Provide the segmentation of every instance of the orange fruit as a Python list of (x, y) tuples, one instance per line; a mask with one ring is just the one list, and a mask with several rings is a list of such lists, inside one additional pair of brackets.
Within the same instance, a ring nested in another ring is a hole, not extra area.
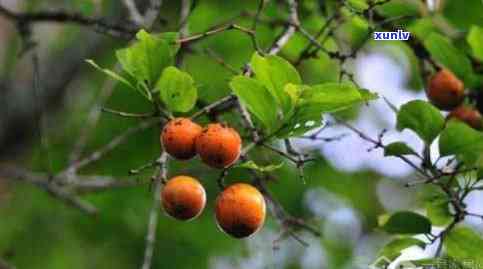
[(225, 232), (235, 238), (242, 238), (247, 237), (255, 233), (263, 226), (266, 214), (266, 207), (263, 195), (254, 187), (248, 184), (240, 183), (231, 185), (227, 188), (217, 197), (215, 210), (218, 226)]
[(216, 123), (206, 126), (196, 140), (196, 149), (202, 161), (208, 165), (215, 168), (224, 168), (229, 166), (238, 160), (241, 150), (242, 141), (237, 131), (224, 124)]
[(167, 214), (179, 220), (190, 220), (200, 215), (206, 204), (206, 194), (202, 185), (194, 178), (187, 176), (176, 176), (168, 181), (161, 192), (161, 199), (163, 207)]
[(464, 122), (473, 128), (477, 130), (482, 130), (483, 128), (483, 118), (479, 111), (471, 107), (467, 106), (461, 106), (450, 112), (449, 116), (448, 114), (448, 119), (457, 119), (463, 122)]
[(428, 88), (426, 93), (429, 100), (437, 107), (442, 110), (448, 111), (453, 109), (458, 106), (464, 101), (465, 95), (464, 90), (464, 86), (463, 82), (458, 79), (452, 72), (446, 69), (443, 69), (430, 78)]
[(177, 159), (184, 160), (190, 159), (196, 155), (196, 139), (201, 132), (202, 128), (197, 124), (193, 122), (187, 118), (175, 118), (167, 123), (163, 129), (160, 139), (163, 146), (167, 153), (168, 153), (173, 157)]

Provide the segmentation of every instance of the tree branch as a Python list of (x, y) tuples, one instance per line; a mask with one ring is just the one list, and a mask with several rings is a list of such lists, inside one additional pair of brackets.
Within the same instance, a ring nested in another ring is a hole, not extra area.
[(80, 13), (61, 10), (57, 11), (22, 12), (16, 12), (9, 10), (3, 6), (0, 5), (0, 15), (2, 15), (8, 19), (14, 21), (20, 25), (28, 25), (34, 23), (43, 23), (47, 22), (60, 23), (69, 23), (92, 28), (97, 32), (109, 35), (118, 38), (131, 39), (137, 30), (138, 29), (121, 24), (116, 24), (109, 22), (103, 18), (86, 17)]
[(154, 250), (156, 231), (158, 219), (160, 208), (161, 196), (160, 198), (161, 188), (162, 184), (167, 180), (167, 164), (168, 156), (166, 152), (163, 152), (159, 159), (159, 170), (158, 175), (154, 183), (153, 198), (152, 206), (150, 212), (149, 217), (148, 230), (146, 238), (146, 244), (143, 263), (141, 269), (150, 269), (151, 267)]
[(208, 114), (212, 111), (220, 107), (230, 103), (238, 99), (235, 96), (231, 94), (227, 96), (204, 107), (195, 113), (191, 116), (192, 119), (196, 119), (204, 115), (204, 114)]
[(289, 7), (289, 11), (290, 15), (289, 20), (289, 24), (286, 29), (282, 34), (275, 42), (269, 50), (269, 55), (274, 55), (278, 53), (282, 48), (290, 39), (295, 33), (297, 29), (297, 26), (300, 25), (297, 9), (298, 8), (298, 4), (296, 0), (287, 0), (287, 3)]
[(107, 144), (92, 153), (86, 157), (80, 160), (75, 161), (60, 174), (74, 174), (81, 168), (98, 160), (121, 144), (131, 136), (139, 132), (147, 129), (152, 127), (161, 122), (161, 119), (152, 119), (150, 120), (146, 120), (135, 126), (128, 129), (113, 139)]
[(265, 183), (264, 179), (259, 177), (255, 172), (252, 173), (255, 178), (254, 183), (264, 196), (268, 203), (273, 216), (278, 220), (283, 230), (290, 236), (303, 245), (307, 246), (308, 244), (299, 238), (292, 229), (300, 229), (305, 230), (317, 237), (321, 237), (321, 233), (316, 229), (307, 224), (304, 220), (294, 217), (288, 214), (280, 203), (272, 196)]
[[(89, 113), (87, 121), (88, 127), (81, 130), (81, 134), (79, 139), (74, 147), (73, 151), (69, 157), (71, 163), (75, 161), (79, 158), (82, 153), (82, 151), (86, 144), (91, 132), (94, 128), (98, 121), (101, 113), (102, 105), (109, 99), (113, 92), (114, 87), (116, 84), (114, 80), (110, 79), (107, 79), (102, 88), (100, 97), (96, 103), (91, 109)], [(162, 0), (150, 0), (150, 5), (149, 5), (144, 18), (144, 25), (147, 29), (151, 29), (159, 13), (162, 6)], [(126, 0), (128, 8), (128, 10), (130, 6), (130, 12), (134, 12), (139, 14), (135, 5), (130, 0)], [(117, 63), (114, 69), (115, 72), (119, 72), (121, 69), (120, 63)], [(133, 16), (137, 16), (135, 13)]]
[(102, 110), (104, 112), (110, 113), (110, 114), (122, 117), (131, 118), (151, 118), (156, 117), (156, 114), (154, 113), (133, 113), (120, 111), (108, 108), (103, 107)]
[(185, 37), (189, 35), (189, 27), (188, 20), (191, 9), (191, 0), (181, 0), (180, 22), (179, 32), (181, 37)]
[(205, 32), (182, 38), (178, 39), (178, 43), (182, 44), (184, 43), (188, 43), (198, 41), (207, 37), (221, 33), (231, 30), (236, 30), (251, 36), (255, 35), (255, 33), (250, 29), (241, 26), (236, 24), (228, 24), (230, 25), (226, 25), (219, 27), (213, 29)]
[(34, 185), (44, 190), (50, 194), (54, 197), (73, 207), (78, 209), (83, 212), (89, 215), (93, 215), (97, 214), (97, 210), (94, 206), (87, 202), (82, 200), (78, 197), (68, 191), (60, 186), (54, 181), (51, 180), (51, 178), (41, 174), (36, 174), (29, 171), (23, 169), (10, 166), (0, 166), (0, 177), (12, 180), (24, 181)]
[(11, 265), (1, 258), (0, 259), (0, 269), (16, 269), (16, 267), (12, 265)]
[(144, 22), (144, 18), (141, 14), (136, 6), (136, 2), (135, 4), (134, 0), (123, 0), (124, 5), (125, 5), (129, 12), (130, 18), (136, 25), (142, 25)]
[[(336, 118), (337, 123), (338, 122), (361, 137), (362, 139), (367, 141), (373, 144), (376, 148), (380, 148), (384, 149), (387, 147), (381, 143), (383, 142), (374, 139), (370, 137), (363, 132), (359, 130), (353, 126), (341, 120)], [(403, 161), (417, 171), (423, 176), (426, 178), (431, 178), (431, 175), (430, 175), (423, 169), (406, 157), (407, 156), (401, 155), (397, 155), (395, 156), (399, 158)]]
[(144, 17), (144, 27), (151, 29), (152, 27), (159, 15), (163, 2), (162, 0), (149, 0), (149, 5), (146, 10)]

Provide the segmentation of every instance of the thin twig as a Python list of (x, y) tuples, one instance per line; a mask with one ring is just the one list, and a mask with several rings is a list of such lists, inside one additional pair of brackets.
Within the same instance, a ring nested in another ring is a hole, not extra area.
[(290, 15), (289, 20), (289, 24), (283, 33), (275, 42), (269, 50), (269, 55), (274, 55), (278, 53), (285, 45), (295, 33), (297, 29), (297, 26), (300, 25), (297, 9), (298, 8), (298, 4), (296, 0), (287, 0), (287, 3), (289, 7), (289, 11)]
[[(189, 34), (189, 26), (188, 19), (190, 14), (191, 8), (191, 0), (181, 0), (181, 8), (179, 22), (179, 38), (182, 39), (188, 36)], [(177, 54), (176, 57), (176, 65), (177, 67), (181, 67), (185, 57), (186, 52), (191, 50), (190, 44), (188, 43), (184, 43), (186, 44), (181, 44), (180, 49)]]
[(236, 100), (236, 96), (230, 94), (230, 95), (227, 96), (204, 107), (195, 113), (191, 116), (191, 119), (196, 119), (204, 115), (204, 114), (208, 114), (219, 107)]
[(296, 166), (299, 171), (299, 177), (303, 183), (304, 184), (306, 183), (305, 178), (304, 167), (305, 163), (314, 160), (312, 159), (307, 159), (306, 161), (304, 154), (300, 153), (299, 151), (295, 149), (291, 143), (290, 139), (286, 138), (288, 139), (284, 139), (284, 143), (286, 148), (287, 153), (292, 154), (290, 155), (296, 156), (296, 163), (295, 161)]
[(229, 71), (234, 75), (238, 75), (240, 74), (240, 70), (237, 69), (229, 64), (222, 58), (213, 51), (212, 49), (207, 48), (203, 50), (205, 54), (209, 56), (216, 61), (216, 62)]
[(86, 157), (80, 160), (74, 162), (60, 174), (68, 173), (72, 173), (72, 171), (77, 171), (81, 168), (94, 162), (98, 160), (106, 154), (115, 149), (119, 145), (125, 141), (131, 136), (141, 131), (145, 130), (154, 126), (160, 123), (159, 119), (154, 119), (148, 120), (142, 122), (136, 126), (130, 128), (111, 140), (109, 143), (98, 149)]
[(157, 178), (154, 183), (153, 200), (149, 216), (148, 230), (146, 238), (146, 244), (143, 263), (141, 269), (149, 269), (151, 268), (155, 242), (156, 232), (160, 208), (160, 204), (161, 200), (160, 195), (162, 183), (167, 180), (167, 174), (166, 163), (168, 159), (168, 155), (164, 152), (160, 155), (159, 164), (159, 170)]
[[(312, 49), (314, 45), (312, 42), (308, 42), (310, 43), (304, 48), (300, 54), (300, 55), (294, 63), (294, 65), (298, 66), (303, 60), (311, 55), (311, 49)], [(316, 40), (322, 36), (326, 30), (330, 25), (337, 17), (338, 15), (337, 10), (334, 14), (329, 17), (321, 28), (314, 37)], [(323, 45), (323, 43), (320, 44)]]
[(144, 15), (144, 27), (148, 29), (151, 29), (159, 15), (163, 2), (162, 0), (150, 0), (148, 6)]
[(223, 26), (201, 33), (192, 35), (188, 37), (178, 39), (177, 42), (181, 44), (186, 43), (195, 42), (210, 36), (225, 32), (226, 31), (233, 30), (237, 30), (250, 36), (254, 35), (255, 33), (250, 29), (241, 26), (236, 24), (230, 24), (228, 25)]
[(107, 108), (103, 107), (101, 111), (105, 112), (122, 117), (133, 118), (151, 118), (156, 117), (156, 114), (154, 113), (133, 113), (120, 111)]
[(144, 24), (144, 18), (139, 11), (134, 0), (123, 0), (123, 2), (129, 12), (130, 18), (135, 24), (139, 26)]
[[(287, 0), (290, 16), (289, 21), (289, 25), (286, 29), (282, 34), (274, 43), (269, 50), (269, 55), (276, 55), (295, 33), (296, 29), (296, 25), (300, 24), (298, 16), (297, 7), (297, 0)], [(253, 139), (254, 143), (260, 143), (260, 136), (258, 131), (255, 126), (247, 109), (238, 99), (239, 108), (241, 115), (242, 119), (252, 134)], [(244, 73), (245, 76), (252, 76), (252, 71), (249, 65)]]
[[(107, 78), (102, 88), (101, 93), (95, 105), (91, 109), (88, 116), (87, 121), (87, 126), (81, 130), (81, 133), (73, 150), (69, 157), (69, 162), (71, 163), (79, 159), (91, 133), (95, 128), (99, 119), (101, 113), (102, 105), (109, 99), (113, 92), (116, 81)], [(144, 17), (144, 25), (147, 30), (151, 29), (159, 13), (162, 6), (162, 0), (150, 0), (146, 13)], [(114, 72), (120, 72), (122, 68), (119, 62), (114, 68)], [(162, 110), (159, 112), (163, 112)]]
[(250, 114), (245, 106), (241, 103), (239, 99), (237, 99), (238, 107), (242, 119), (246, 126), (249, 130), (251, 133), (254, 143), (258, 143), (260, 140), (260, 135), (251, 118)]
[(349, 134), (345, 133), (342, 134), (329, 137), (323, 137), (315, 135), (304, 135), (296, 138), (298, 139), (302, 139), (316, 141), (331, 142), (335, 141), (339, 141), (349, 136)]
[(251, 172), (255, 179), (254, 184), (261, 192), (264, 196), (266, 200), (269, 205), (269, 208), (272, 214), (278, 221), (281, 226), (282, 230), (286, 233), (304, 246), (309, 245), (299, 237), (296, 234), (292, 229), (300, 229), (305, 230), (317, 237), (321, 236), (320, 232), (306, 223), (302, 220), (294, 217), (288, 214), (280, 203), (272, 196), (265, 183), (264, 179), (259, 177), (255, 172)]
[(78, 179), (68, 188), (72, 188), (75, 193), (79, 195), (95, 193), (113, 190), (116, 189), (133, 187), (146, 184), (144, 182), (137, 180), (134, 181), (130, 180), (123, 180), (115, 179), (110, 177), (96, 176), (77, 176)]
[(224, 190), (226, 186), (225, 181), (225, 179), (228, 174), (228, 169), (223, 169), (221, 173), (220, 174), (220, 175), (217, 180), (218, 186), (221, 189), (219, 190)]
[(91, 215), (97, 215), (97, 209), (92, 205), (86, 201), (81, 200), (80, 198), (58, 185), (56, 181), (52, 181), (49, 176), (38, 174), (33, 173), (24, 169), (19, 168), (10, 166), (0, 166), (0, 177), (12, 180), (24, 181), (34, 185), (45, 191), (54, 197), (62, 201), (68, 205), (78, 209), (84, 213)]
[(297, 162), (299, 161), (287, 153), (283, 151), (265, 143), (264, 143), (261, 145), (268, 149), (274, 152), (287, 159), (295, 164), (299, 163)]
[(151, 161), (135, 169), (131, 169), (129, 172), (129, 174), (133, 175), (138, 174), (147, 169), (155, 167), (157, 164), (158, 166), (158, 160), (153, 160), (155, 161)]
[(252, 27), (251, 27), (254, 32), (256, 32), (258, 24), (260, 20), (260, 17), (265, 6), (265, 0), (259, 0), (259, 3), (256, 14), (255, 15), (252, 23)]
[(70, 23), (92, 28), (97, 32), (113, 36), (112, 37), (130, 39), (134, 35), (137, 29), (120, 24), (116, 24), (108, 22), (103, 18), (86, 17), (80, 13), (66, 11), (62, 10), (56, 11), (23, 12), (16, 12), (9, 10), (3, 6), (0, 5), (0, 15), (4, 16), (8, 19), (13, 20), (20, 24), (27, 25), (34, 23), (50, 22), (65, 23)]
[[(386, 147), (387, 146), (383, 145), (381, 141), (378, 141), (370, 137), (364, 133), (348, 123), (336, 118), (335, 118), (337, 122), (338, 122), (346, 127), (350, 130), (354, 132), (362, 138), (362, 139), (374, 144), (375, 147), (385, 149)], [(400, 158), (400, 159), (413, 168), (425, 177), (432, 177), (427, 172), (409, 159), (406, 156), (402, 155), (396, 155), (396, 157)]]
[(189, 35), (189, 27), (188, 20), (191, 9), (191, 0), (181, 0), (180, 22), (179, 32), (181, 37), (185, 37)]
[[(90, 136), (95, 129), (101, 114), (102, 105), (110, 98), (113, 92), (116, 81), (112, 79), (106, 78), (99, 95), (96, 99), (95, 103), (89, 111), (85, 124), (84, 128), (81, 129), (79, 136), (69, 156), (69, 164), (79, 159), (82, 154)], [(115, 73), (121, 71), (121, 66), (118, 62), (114, 68)]]

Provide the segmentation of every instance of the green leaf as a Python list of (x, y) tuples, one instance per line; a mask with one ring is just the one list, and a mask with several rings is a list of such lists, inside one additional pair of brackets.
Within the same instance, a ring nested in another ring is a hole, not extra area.
[(137, 80), (139, 84), (144, 84), (149, 88), (153, 87), (158, 80), (164, 68), (173, 64), (173, 57), (171, 53), (171, 49), (166, 41), (149, 34), (146, 31), (142, 30), (136, 34), (138, 41), (128, 48), (117, 50), (116, 55), (124, 70)]
[(346, 21), (338, 26), (337, 30), (337, 34), (338, 38), (336, 39), (339, 46), (345, 46), (349, 45), (351, 48), (356, 49), (364, 45), (365, 42), (370, 38), (369, 23), (365, 18), (361, 16), (355, 15), (352, 13), (347, 15)]
[(402, 106), (397, 116), (397, 129), (401, 131), (407, 128), (413, 131), (429, 145), (439, 134), (444, 127), (445, 121), (439, 110), (427, 102), (416, 100), (415, 101), (411, 101)]
[(424, 41), (424, 45), (430, 53), (432, 57), (455, 73), (459, 78), (463, 79), (466, 83), (470, 82), (473, 73), (471, 63), (465, 54), (465, 53), (459, 50), (453, 46), (449, 39), (437, 33), (431, 33)]
[(431, 232), (431, 222), (425, 217), (419, 214), (412, 212), (406, 211), (403, 211), (392, 214), (386, 222), (382, 227), (383, 230), (389, 233), (394, 234), (427, 234)]
[(358, 90), (353, 84), (347, 83), (326, 83), (310, 87), (308, 86), (303, 87), (294, 112), (292, 117), (284, 123), (283, 128), (276, 134), (279, 138), (299, 136), (315, 128), (320, 127), (323, 123), (323, 113), (334, 112), (351, 107), (353, 105), (374, 99), (374, 95), (365, 90)]
[(474, 25), (470, 28), (470, 30), (467, 36), (467, 41), (471, 48), (474, 56), (481, 61), (483, 61), (483, 27), (482, 27)]
[(302, 92), (309, 87), (304, 85), (297, 85), (290, 83), (285, 85), (284, 91), (288, 94), (290, 98), (288, 99), (290, 100), (289, 105), (290, 109), (285, 116), (285, 118), (289, 118), (292, 117), (295, 112), (295, 110), (299, 103), (301, 99)]
[(169, 110), (177, 112), (187, 112), (191, 110), (194, 106), (196, 102), (197, 98), (197, 89), (194, 84), (192, 77), (187, 73), (179, 70), (175, 67), (169, 67), (164, 70), (160, 79), (157, 83), (156, 87), (160, 92), (160, 98), (166, 105)]
[(302, 99), (301, 106), (305, 106), (316, 105), (321, 112), (333, 112), (341, 110), (349, 107), (359, 102), (364, 101), (360, 91), (352, 84), (348, 83), (325, 83), (323, 84), (315, 85), (303, 91), (301, 98)]
[(113, 71), (109, 69), (103, 68), (96, 64), (93, 60), (89, 59), (86, 60), (86, 62), (95, 68), (100, 71), (119, 82), (132, 89), (137, 90), (137, 88), (133, 85), (126, 79), (120, 75)]
[(380, 97), (377, 94), (370, 91), (366, 89), (359, 89), (359, 93), (361, 94), (361, 102), (367, 102), (378, 99)]
[(483, 133), (473, 129), (464, 123), (455, 120), (451, 120), (441, 134), (439, 141), (439, 150), (441, 155), (444, 156), (454, 155), (467, 164), (470, 165), (482, 160), (483, 144)]
[(94, 3), (91, 1), (72, 1), (74, 8), (80, 10), (81, 13), (85, 15), (90, 15), (94, 13), (95, 7)]
[(251, 161), (244, 162), (240, 164), (235, 166), (234, 168), (242, 168), (254, 170), (264, 173), (266, 173), (274, 171), (281, 168), (285, 164), (281, 163), (279, 164), (274, 164), (265, 166), (261, 166), (257, 165), (254, 161), (250, 160)]
[(426, 203), (425, 208), (426, 206), (426, 212), (428, 217), (431, 221), (433, 225), (439, 226), (443, 226), (447, 225), (452, 221), (453, 217), (449, 209), (449, 203), (448, 199), (446, 197), (437, 199), (434, 200)]
[(164, 32), (157, 35), (155, 36), (166, 41), (169, 46), (170, 50), (171, 57), (175, 57), (181, 46), (178, 40), (180, 36), (178, 32)]
[(400, 237), (402, 238), (397, 238), (393, 240), (384, 246), (381, 250), (378, 255), (378, 257), (384, 257), (390, 260), (390, 261), (394, 261), (396, 259), (400, 256), (402, 251), (408, 248), (415, 246), (422, 248), (426, 247), (426, 243), (416, 238), (408, 237)]
[(423, 40), (433, 32), (437, 31), (437, 27), (435, 26), (433, 22), (433, 18), (428, 16), (429, 17), (424, 17), (419, 19), (413, 20), (407, 28), (407, 32), (408, 30), (411, 34), (413, 38), (414, 37), (418, 39)]
[(472, 25), (478, 25), (483, 26), (483, 16), (480, 14), (483, 14), (483, 5), (481, 0), (464, 0), (464, 6), (461, 6), (461, 0), (445, 0), (443, 6), (442, 14), (447, 21), (457, 29), (463, 33), (468, 31), (469, 27)]
[(458, 226), (450, 231), (446, 237), (444, 241), (444, 245), (448, 256), (449, 256), (460, 262), (469, 261), (475, 264), (483, 264), (483, 239), (481, 235), (466, 227)]
[(317, 106), (313, 105), (311, 106), (301, 107), (297, 107), (294, 112), (292, 116), (289, 120), (285, 121), (281, 129), (277, 133), (277, 137), (280, 138), (296, 137), (302, 135), (311, 130), (317, 128), (321, 127), (323, 124), (323, 114)]
[(381, 5), (376, 7), (376, 12), (385, 17), (390, 17), (395, 18), (393, 17), (414, 16), (419, 16), (421, 12), (423, 4), (419, 1), (403, 0), (393, 0)]
[[(449, 204), (450, 202), (445, 192), (437, 187), (433, 186), (425, 186), (424, 191), (421, 197), (424, 203), (426, 210), (426, 214), (429, 219), (433, 225), (440, 226), (445, 226), (449, 224), (453, 219), (450, 209)], [(440, 178), (441, 183), (445, 183), (444, 178)]]
[[(430, 258), (426, 259), (414, 260), (410, 261), (413, 265), (418, 266), (420, 266), (416, 268), (428, 268), (447, 269), (472, 269), (474, 268), (469, 268), (464, 266), (453, 259), (452, 259), (448, 257), (443, 257), (441, 258)], [(408, 267), (395, 267), (398, 268), (406, 268)], [(414, 267), (410, 267), (408, 268), (413, 268)]]
[(411, 148), (406, 144), (402, 142), (395, 142), (390, 144), (385, 147), (384, 155), (387, 156), (393, 156), (412, 155), (417, 155), (417, 153)]
[(284, 89), (287, 83), (297, 84), (301, 84), (302, 82), (298, 71), (289, 62), (282, 58), (277, 56), (271, 56), (263, 57), (256, 53), (252, 57), (251, 62), (251, 66), (255, 74), (255, 76), (268, 90), (272, 94), (284, 113), (285, 115), (290, 109), (290, 98)]
[(230, 86), (235, 94), (239, 99), (247, 108), (267, 129), (269, 131), (273, 130), (277, 124), (277, 117), (278, 107), (274, 98), (263, 85), (262, 83), (254, 79), (243, 76), (235, 76), (230, 83)]
[(367, 2), (367, 0), (348, 0), (347, 3), (352, 8), (359, 12), (362, 11), (366, 10), (369, 6)]

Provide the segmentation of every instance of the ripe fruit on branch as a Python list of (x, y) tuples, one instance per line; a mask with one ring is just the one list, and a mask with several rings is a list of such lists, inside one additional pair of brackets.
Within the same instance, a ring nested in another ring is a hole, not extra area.
[(446, 69), (443, 69), (430, 78), (428, 87), (427, 92), (428, 99), (437, 107), (442, 110), (448, 111), (460, 105), (464, 100), (465, 95), (464, 92), (464, 86), (463, 82), (458, 79), (452, 72)]
[(196, 155), (196, 146), (195, 142), (197, 138), (201, 132), (202, 128), (197, 124), (193, 122), (187, 118), (175, 118), (167, 123), (164, 128), (161, 135), (161, 142), (167, 152), (173, 157), (177, 159), (184, 160), (190, 159)]
[(179, 220), (190, 220), (198, 216), (204, 208), (206, 203), (206, 194), (202, 185), (194, 178), (187, 176), (176, 176), (168, 181), (161, 192), (161, 196), (162, 204), (167, 214)]
[(448, 115), (448, 119), (457, 119), (463, 122), (464, 122), (473, 128), (478, 130), (482, 130), (483, 128), (483, 118), (481, 114), (475, 109), (471, 107), (467, 106), (461, 106), (451, 111), (452, 112)]
[(203, 162), (212, 167), (217, 168), (224, 168), (229, 166), (238, 160), (240, 154), (242, 142), (238, 132), (224, 124), (217, 123), (213, 124), (206, 126), (196, 140), (196, 149)]
[(231, 185), (227, 188), (217, 197), (215, 210), (217, 222), (221, 229), (228, 234), (236, 238), (242, 238), (250, 236), (259, 230), (263, 225), (266, 213), (266, 207), (263, 195), (254, 187), (248, 184), (240, 183)]

